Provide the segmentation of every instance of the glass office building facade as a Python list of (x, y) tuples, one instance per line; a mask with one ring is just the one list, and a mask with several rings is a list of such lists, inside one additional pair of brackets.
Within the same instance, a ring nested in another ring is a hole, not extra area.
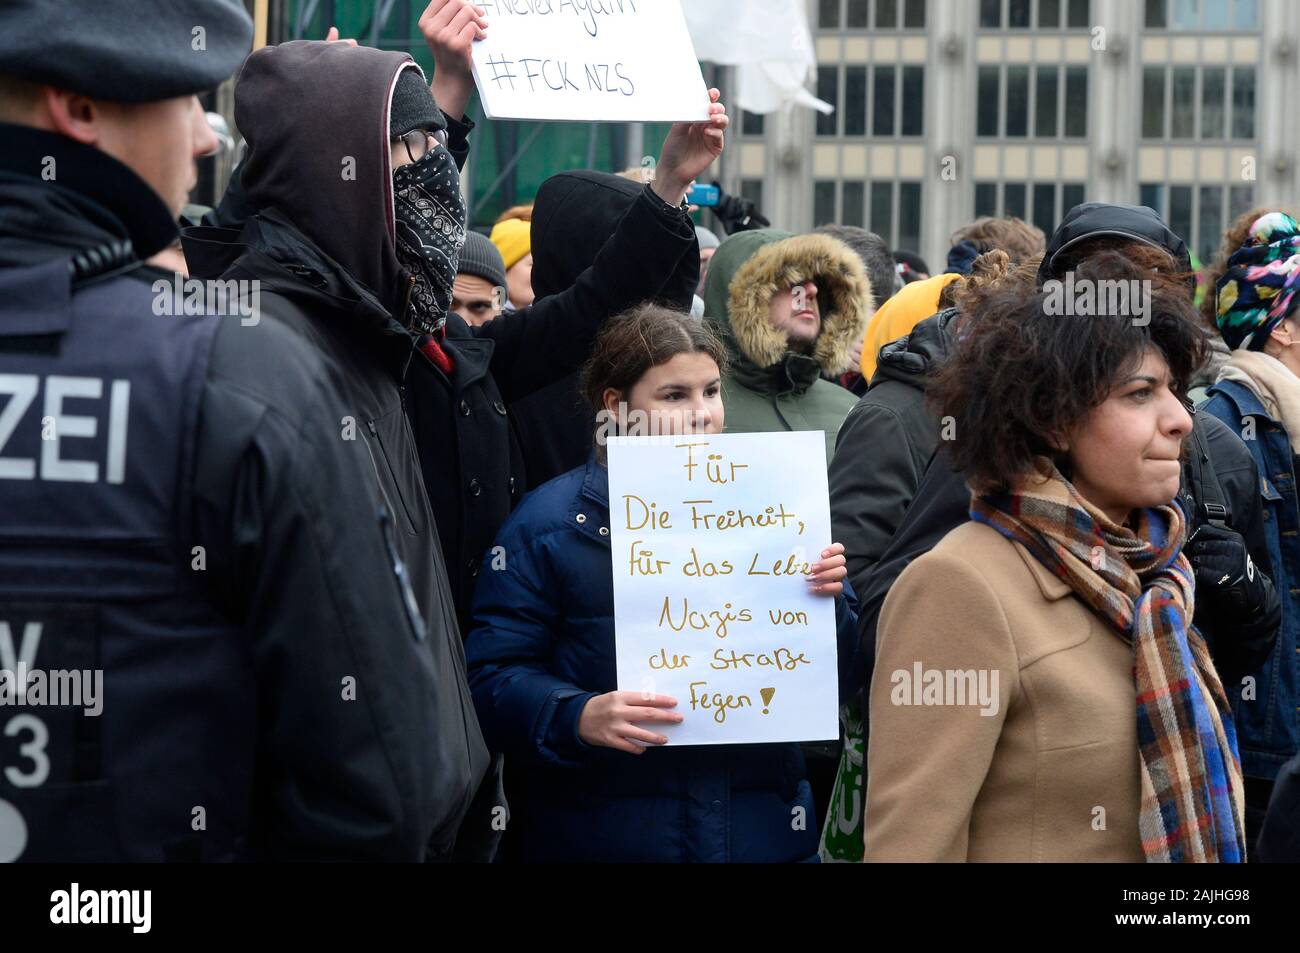
[[(837, 109), (827, 116), (804, 109), (764, 116), (740, 115), (717, 176), (728, 189), (754, 199), (775, 224), (796, 231), (833, 221), (871, 228), (895, 246), (919, 251), (938, 270), (952, 231), (977, 215), (1018, 215), (1050, 232), (1067, 208), (1084, 200), (1148, 204), (1160, 210), (1202, 259), (1211, 256), (1230, 217), (1254, 204), (1300, 205), (1300, 117), (1288, 92), (1300, 89), (1300, 3), (1295, 0), (806, 0), (819, 65), (809, 87)], [(484, 122), (475, 104), (470, 113), (480, 122), (466, 175), (475, 224), (489, 223), (502, 208), (531, 197), (544, 177), (563, 168), (590, 167), (616, 171), (655, 153), (667, 127), (585, 123)], [(416, 26), (423, 0), (271, 0), (269, 40), (322, 35), (332, 23), (366, 43), (409, 50), (427, 71), (433, 66)], [(706, 80), (728, 92), (731, 71), (705, 65)]]

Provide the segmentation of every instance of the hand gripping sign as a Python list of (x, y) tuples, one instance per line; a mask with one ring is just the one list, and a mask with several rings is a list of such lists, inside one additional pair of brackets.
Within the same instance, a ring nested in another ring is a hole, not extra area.
[(608, 450), (618, 689), (673, 696), (684, 719), (680, 725), (654, 725), (674, 745), (805, 741), (837, 738), (838, 683), (834, 599), (809, 593), (806, 575), (831, 540), (823, 433), (814, 432), (610, 438)]
[(486, 13), (489, 35), (473, 45), (474, 76), (487, 117), (493, 119), (652, 122), (707, 121), (709, 97), (678, 0), (475, 0)]

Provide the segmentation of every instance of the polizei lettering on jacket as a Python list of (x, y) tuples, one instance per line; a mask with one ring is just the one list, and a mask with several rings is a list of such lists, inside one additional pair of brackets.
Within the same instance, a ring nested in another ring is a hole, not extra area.
[[(0, 479), (95, 483), (101, 481), (120, 485), (125, 478), (130, 389), (130, 380), (71, 376), (0, 373)], [(23, 424), (40, 427), (40, 451), (36, 458), (11, 455), (7, 446)], [(106, 437), (103, 459), (87, 459), (77, 454), (84, 453), (84, 443), (64, 444), (70, 438), (95, 439), (103, 433)]]

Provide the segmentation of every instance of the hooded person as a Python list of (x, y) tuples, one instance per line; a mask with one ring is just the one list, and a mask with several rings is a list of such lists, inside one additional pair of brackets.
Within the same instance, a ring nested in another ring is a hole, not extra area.
[[(415, 159), (394, 171), (396, 257), (408, 292), (397, 306), (417, 345), (404, 368), (403, 405), (410, 422), (458, 618), (463, 628), (476, 580), (497, 531), (525, 490), (524, 460), (507, 404), (549, 386), (580, 367), (604, 319), (652, 295), (684, 256), (694, 252), (694, 232), (683, 208), (669, 204), (654, 188), (640, 187), (606, 248), (594, 250), (565, 286), (545, 300), (473, 327), (448, 308), (454, 296), (460, 246), (466, 241), (464, 207), (454, 158), (439, 144), (421, 155), (427, 131), (438, 142), (442, 116), (417, 70), (407, 69), (396, 80), (388, 133), (394, 155)], [(722, 143), (708, 137), (726, 126), (725, 109), (713, 102), (708, 133), (693, 133), (694, 124), (678, 124), (670, 132), (664, 147), (688, 143), (661, 158), (661, 191), (668, 196), (716, 157)], [(242, 177), (250, 198), (259, 205), (274, 205), (274, 189), (257, 189), (251, 180), (257, 167), (251, 154)], [(365, 255), (361, 246), (352, 247), (361, 232), (346, 229), (329, 232), (342, 254)], [(279, 82), (301, 84), (311, 79), (282, 75)], [(407, 136), (417, 150), (408, 156)]]
[[(495, 835), (489, 818), (497, 786), (484, 783), (490, 761), (470, 700), (453, 597), (414, 441), (403, 411), (406, 378), (421, 340), (436, 332), (450, 295), (465, 218), (454, 160), (436, 137), (443, 119), (434, 107), (395, 93), (409, 72), (423, 86), (420, 70), (407, 54), (336, 43), (298, 41), (260, 49), (248, 57), (235, 88), (236, 120), (250, 147), (240, 177), (255, 213), (238, 229), (187, 229), (185, 251), (195, 275), (235, 284), (252, 305), (252, 320), (228, 321), (215, 338), (204, 401), (213, 414), (195, 463), (200, 524), (211, 529), (206, 566), (244, 581), (223, 594), (234, 606), (249, 606), (267, 656), (298, 672), (294, 690), (267, 696), (259, 716), (277, 721), (292, 742), (269, 748), (259, 769), (261, 788), (301, 808), (301, 820), (273, 833), (279, 855), (418, 860), (490, 856)], [(395, 171), (389, 115), (415, 104), (419, 134), (396, 148), (424, 153)], [(349, 770), (324, 777), (321, 766), (345, 752)]]
[(850, 248), (829, 236), (816, 234), (796, 236), (772, 228), (738, 233), (724, 240), (711, 260), (705, 291), (705, 319), (717, 329), (729, 351), (729, 366), (723, 385), (727, 432), (824, 431), (828, 464), (833, 452), (836, 433), (856, 399), (852, 393), (823, 377), (837, 377), (850, 367), (853, 342), (861, 335), (870, 312), (871, 287), (861, 260)]
[[(650, 300), (678, 310), (689, 311), (697, 280), (699, 262), (694, 229), (684, 215), (672, 233), (672, 240), (657, 243), (662, 253), (651, 247), (657, 230), (646, 228), (647, 185), (613, 174), (579, 169), (551, 176), (540, 186), (533, 208), (534, 259), (532, 281), (537, 297), (529, 315), (565, 294), (595, 262), (619, 268), (618, 280), (611, 288), (630, 305)], [(565, 368), (564, 375), (544, 388), (509, 404), (522, 446), (528, 488), (534, 488), (585, 463), (592, 450), (594, 433), (589, 409), (581, 392), (578, 369), (589, 353), (593, 335), (566, 334), (551, 340), (551, 346), (563, 352), (554, 365)], [(601, 322), (627, 309), (601, 302), (588, 316)]]

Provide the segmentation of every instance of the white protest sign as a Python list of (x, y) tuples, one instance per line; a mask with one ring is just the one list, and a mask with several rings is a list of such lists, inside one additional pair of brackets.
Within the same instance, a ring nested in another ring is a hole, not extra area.
[(486, 11), (487, 39), (473, 43), (474, 76), (486, 116), (496, 119), (650, 122), (707, 121), (709, 97), (678, 0), (475, 0)]
[(676, 697), (681, 725), (652, 725), (675, 745), (829, 740), (838, 737), (838, 684), (834, 599), (809, 593), (806, 573), (831, 541), (824, 435), (816, 432), (611, 438), (608, 445), (618, 688)]

